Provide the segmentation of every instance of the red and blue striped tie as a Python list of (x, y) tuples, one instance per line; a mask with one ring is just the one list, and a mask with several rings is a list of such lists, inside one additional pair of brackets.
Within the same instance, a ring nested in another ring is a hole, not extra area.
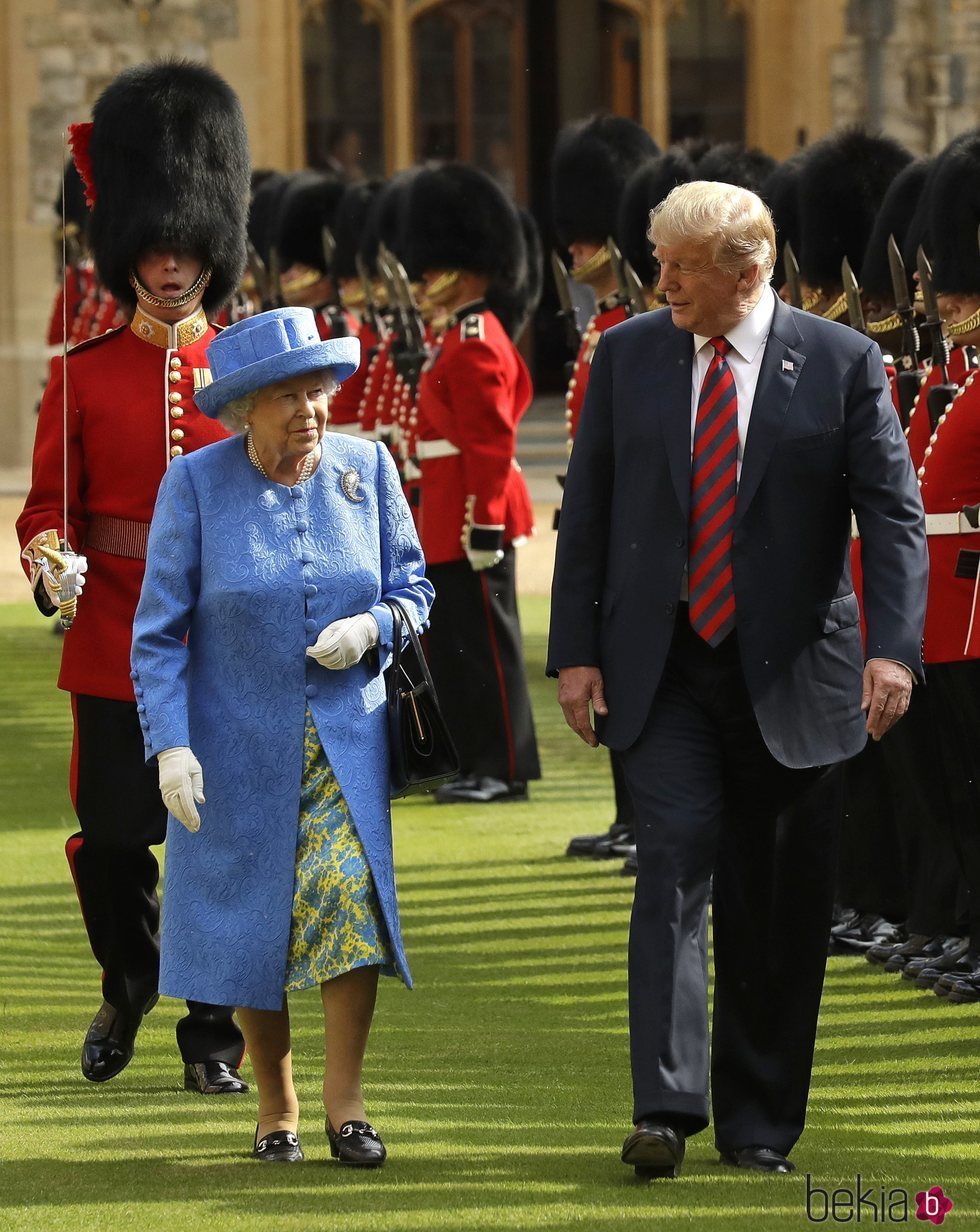
[(736, 501), (738, 434), (736, 389), (733, 375), (725, 357), (731, 346), (725, 337), (710, 340), (715, 351), (701, 387), (696, 418), (692, 466), (688, 577), (690, 626), (710, 645), (715, 647), (733, 630), (735, 622), (735, 600), (731, 554)]

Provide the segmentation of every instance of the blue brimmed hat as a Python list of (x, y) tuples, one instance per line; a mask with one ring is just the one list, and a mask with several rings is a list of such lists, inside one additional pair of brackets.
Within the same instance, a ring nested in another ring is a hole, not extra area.
[(194, 394), (195, 403), (205, 415), (215, 419), (227, 403), (267, 386), (303, 373), (324, 369), (332, 370), (338, 384), (351, 376), (360, 364), (360, 341), (352, 337), (320, 340), (313, 311), (305, 307), (285, 307), (264, 312), (237, 322), (220, 332), (209, 345), (206, 352), (212, 375), (211, 383)]

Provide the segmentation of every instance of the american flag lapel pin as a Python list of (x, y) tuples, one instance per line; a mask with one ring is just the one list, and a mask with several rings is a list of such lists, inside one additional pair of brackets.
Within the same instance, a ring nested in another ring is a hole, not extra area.
[(794, 365), (791, 361), (784, 359), (782, 362), (782, 371), (787, 372), (794, 372)]

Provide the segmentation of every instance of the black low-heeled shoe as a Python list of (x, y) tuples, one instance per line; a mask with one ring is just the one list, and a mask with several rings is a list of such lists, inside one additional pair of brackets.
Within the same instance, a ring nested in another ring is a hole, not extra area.
[(258, 1139), (258, 1127), (256, 1127), (256, 1136), (253, 1148), (253, 1157), (264, 1162), (299, 1162), (305, 1158), (298, 1135), (291, 1131), (281, 1129), (272, 1131)]
[(348, 1121), (342, 1124), (339, 1131), (335, 1131), (327, 1118), (325, 1126), (332, 1157), (344, 1164), (363, 1167), (379, 1167), (384, 1163), (387, 1154), (386, 1149), (379, 1135), (370, 1123), (363, 1121)]

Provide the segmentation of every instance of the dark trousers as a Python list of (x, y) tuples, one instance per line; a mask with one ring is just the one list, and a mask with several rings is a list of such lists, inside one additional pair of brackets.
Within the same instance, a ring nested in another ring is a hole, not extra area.
[(630, 797), (619, 753), (611, 750), (610, 757), (614, 790), (615, 810), (615, 823), (628, 826), (632, 829), (634, 822), (634, 813), (632, 801)]
[(965, 891), (951, 832), (951, 816), (954, 806), (950, 790), (953, 783), (943, 765), (942, 748), (947, 729), (939, 687), (934, 687), (933, 674), (942, 675), (943, 668), (927, 667), (927, 684), (914, 687), (908, 711), (878, 747), (883, 765), (891, 785), (898, 841), (901, 850), (908, 896), (907, 930), (912, 933), (960, 935), (965, 929)]
[(426, 638), (426, 653), (444, 715), (458, 749), (462, 773), (513, 782), (540, 778), (540, 768), (524, 662), (520, 623), (517, 610), (514, 548), (508, 548), (500, 564), (476, 573), (466, 560), (426, 566), (426, 572), (437, 593)]
[(969, 936), (973, 950), (980, 951), (980, 746), (980, 660), (929, 666), (927, 691), (930, 696), (938, 771), (945, 778), (949, 805), (946, 817), (949, 843), (965, 883)]
[(819, 769), (791, 770), (779, 764), (765, 747), (744, 683), (734, 633), (714, 651), (691, 630), (682, 603), (666, 668), (641, 737), (621, 756), (635, 810), (638, 865), (629, 947), (630, 1032), (635, 1120), (664, 1118), (692, 1133), (704, 1128), (709, 1120), (709, 1065), (707, 903), (713, 875), (714, 1008), (711, 1050), (711, 1090), (716, 1143), (727, 1151), (758, 1143), (788, 1153), (803, 1129), (831, 915), (840, 804), (840, 774)]
[[(72, 760), (72, 794), (81, 832), (69, 838), (66, 849), (92, 951), (103, 972), (103, 998), (117, 1009), (137, 1009), (157, 988), (159, 965), (159, 903), (156, 890), (160, 869), (150, 847), (165, 841), (167, 813), (160, 797), (156, 764), (146, 765), (142, 733), (135, 703), (74, 694), (75, 739)], [(177, 1023), (177, 1042), (184, 1062), (220, 1061), (237, 1067), (243, 1059), (244, 1043), (231, 1009), (188, 1001), (188, 1014)]]

